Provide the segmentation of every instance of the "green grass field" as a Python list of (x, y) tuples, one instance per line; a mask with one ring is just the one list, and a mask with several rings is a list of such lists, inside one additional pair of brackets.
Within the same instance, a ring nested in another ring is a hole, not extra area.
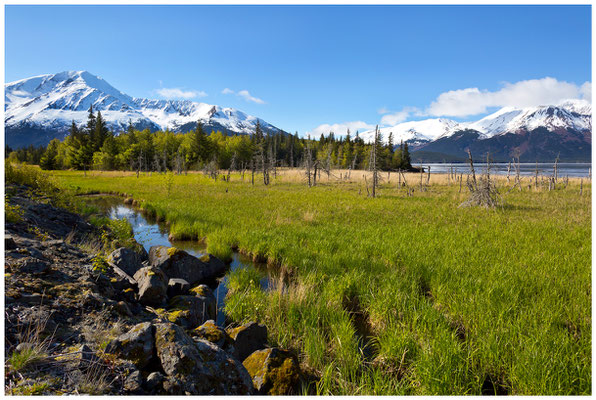
[(591, 394), (591, 185), (585, 183), (580, 197), (578, 180), (554, 191), (527, 189), (503, 193), (503, 209), (457, 208), (467, 195), (443, 179), (432, 177), (429, 190), (409, 197), (392, 182), (381, 187), (379, 198), (367, 198), (362, 182), (323, 182), (310, 189), (295, 176), (278, 177), (266, 188), (258, 178), (254, 187), (233, 173), (231, 182), (214, 181), (200, 174), (174, 176), (99, 172), (88, 173), (56, 171), (52, 173), (61, 186), (81, 193), (93, 191), (126, 193), (139, 201), (144, 209), (170, 223), (171, 232), (178, 238), (206, 238), (208, 251), (225, 258), (234, 246), (256, 259), (266, 259), (278, 278), (273, 290), (261, 291), (256, 270), (239, 270), (230, 277), (230, 295), (225, 309), (234, 321), (258, 320), (268, 326), (271, 343), (297, 351), (304, 367), (318, 378), (309, 390), (318, 394), (411, 394), (476, 395), (493, 391), (527, 395)]

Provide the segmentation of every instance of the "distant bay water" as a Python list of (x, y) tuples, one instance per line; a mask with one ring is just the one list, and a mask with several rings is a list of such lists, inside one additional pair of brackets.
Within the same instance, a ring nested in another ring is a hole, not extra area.
[[(558, 163), (558, 176), (563, 177), (567, 176), (572, 177), (588, 177), (591, 170), (591, 163)], [(452, 167), (457, 174), (467, 174), (469, 171), (469, 164), (465, 163), (424, 163), (420, 164), (416, 163), (412, 165), (416, 167), (422, 165), (426, 172), (429, 165), (431, 169), (431, 173), (449, 173)], [(537, 167), (539, 175), (552, 175), (554, 170), (554, 163), (520, 163), (520, 175), (529, 176), (534, 175)], [(490, 166), (492, 174), (506, 175), (509, 163), (492, 163)], [(486, 163), (474, 163), (476, 173), (483, 173), (486, 169)], [(515, 174), (515, 167), (512, 163), (511, 168), (511, 175)]]

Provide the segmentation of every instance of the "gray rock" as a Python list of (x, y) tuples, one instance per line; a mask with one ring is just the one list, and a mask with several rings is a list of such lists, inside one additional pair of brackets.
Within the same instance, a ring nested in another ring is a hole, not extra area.
[(142, 268), (142, 263), (143, 259), (142, 255), (126, 247), (122, 247), (115, 250), (108, 256), (107, 261), (116, 266), (130, 276), (134, 276), (137, 271)]
[(169, 298), (174, 297), (178, 295), (183, 295), (187, 294), (190, 288), (190, 284), (186, 280), (178, 278), (171, 278), (168, 282), (168, 287), (167, 294)]
[(152, 373), (148, 375), (145, 384), (145, 388), (150, 392), (155, 392), (159, 391), (162, 387), (162, 384), (165, 378), (165, 376), (159, 372), (152, 372)]
[(234, 341), (234, 356), (241, 361), (243, 361), (255, 351), (266, 348), (267, 340), (267, 330), (266, 326), (258, 324), (254, 321), (236, 328), (230, 329), (227, 332)]
[(176, 296), (169, 301), (168, 306), (169, 317), (170, 321), (189, 329), (195, 328), (202, 324), (206, 321), (211, 319), (215, 319), (216, 315), (216, 302), (214, 297), (192, 296), (182, 296)]
[(87, 346), (88, 345), (83, 344), (79, 348), (75, 358), (74, 363), (79, 369), (84, 370), (90, 369), (100, 361), (99, 357), (96, 356), (92, 349)]
[(140, 371), (136, 370), (127, 377), (124, 382), (124, 389), (131, 393), (138, 394), (142, 393), (143, 378)]
[(20, 261), (17, 265), (21, 273), (32, 274), (36, 275), (38, 274), (42, 274), (47, 271), (50, 267), (50, 263), (33, 257), (29, 257)]
[(211, 280), (225, 273), (226, 267), (222, 261), (211, 255), (206, 255), (200, 259), (174, 247), (156, 246), (152, 246), (149, 252), (149, 264), (156, 266), (163, 270), (169, 278), (178, 278), (186, 280), (191, 286)]
[(124, 316), (131, 317), (133, 316), (132, 311), (131, 311), (129, 306), (128, 305), (125, 301), (120, 301), (113, 305), (113, 309), (120, 314)]
[(167, 285), (168, 281), (167, 277), (159, 268), (152, 266), (142, 268), (135, 273), (134, 278), (137, 283), (138, 287), (139, 302), (145, 305), (154, 306), (161, 306), (165, 301), (167, 297)]
[(252, 390), (252, 382), (250, 376), (244, 367), (236, 360), (232, 358), (224, 351), (215, 345), (207, 341), (200, 340), (196, 343), (185, 333), (183, 329), (172, 323), (162, 323), (156, 325), (156, 331), (155, 335), (157, 355), (160, 361), (162, 368), (167, 375), (167, 379), (164, 383), (164, 389), (171, 394), (181, 394), (185, 393), (197, 395), (215, 394), (220, 395), (235, 395), (250, 394)]
[(126, 333), (111, 341), (106, 348), (106, 353), (114, 354), (121, 358), (132, 361), (141, 370), (153, 360), (153, 351), (155, 342), (153, 332), (154, 328), (150, 322), (145, 322), (136, 325)]
[(23, 303), (25, 303), (31, 305), (37, 305), (41, 303), (43, 298), (41, 294), (35, 293), (34, 294), (24, 293), (25, 294), (21, 294), (20, 298), (16, 301)]
[(26, 342), (22, 343), (20, 343), (16, 348), (15, 350), (20, 353), (25, 351), (33, 349), (36, 346), (32, 343)]
[(12, 250), (17, 248), (17, 245), (13, 238), (9, 236), (5, 236), (5, 250)]

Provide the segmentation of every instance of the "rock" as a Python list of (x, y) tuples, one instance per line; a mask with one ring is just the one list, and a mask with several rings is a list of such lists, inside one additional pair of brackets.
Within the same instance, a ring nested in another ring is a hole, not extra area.
[[(120, 247), (112, 252), (107, 259), (108, 262), (116, 266), (128, 274), (128, 275), (133, 276), (142, 266), (143, 256), (140, 254), (128, 248), (124, 247)], [(147, 254), (145, 250), (145, 260)]]
[(168, 282), (168, 288), (167, 293), (169, 298), (179, 295), (183, 295), (187, 294), (190, 288), (190, 284), (186, 280), (177, 278), (171, 278)]
[(208, 297), (190, 296), (176, 296), (169, 301), (168, 314), (169, 321), (175, 323), (188, 329), (192, 329), (200, 325), (210, 319), (214, 319), (216, 315), (216, 303), (214, 297)]
[(21, 343), (16, 347), (15, 351), (20, 353), (25, 351), (33, 349), (36, 346), (32, 343), (24, 342), (25, 343)]
[(168, 280), (166, 275), (158, 268), (153, 266), (142, 268), (135, 273), (134, 278), (137, 283), (138, 287), (139, 302), (145, 305), (154, 306), (159, 306), (163, 304), (167, 297), (167, 284)]
[(25, 303), (31, 305), (39, 305), (42, 301), (43, 298), (41, 294), (36, 293), (32, 294), (27, 293), (23, 293), (17, 301), (23, 303)]
[(174, 247), (156, 246), (152, 246), (149, 252), (149, 263), (162, 269), (169, 278), (178, 278), (186, 280), (191, 286), (211, 280), (225, 273), (226, 267), (224, 263), (211, 255), (205, 255), (200, 259)]
[(288, 351), (276, 348), (271, 348), (257, 351), (244, 360), (243, 364), (249, 373), (252, 379), (254, 387), (259, 395), (285, 395), (293, 393), (294, 389), (298, 382), (300, 377), (300, 372), (299, 365), (295, 356)]
[(237, 395), (250, 394), (252, 390), (252, 383), (246, 370), (238, 361), (232, 358), (224, 351), (208, 341), (200, 340), (196, 343), (177, 325), (170, 323), (162, 323), (156, 325), (155, 337), (157, 354), (163, 370), (167, 375), (167, 379), (164, 383), (164, 389), (171, 394), (181, 394), (186, 393), (196, 395), (214, 394), (219, 395)]
[(255, 322), (251, 322), (236, 328), (230, 329), (228, 331), (229, 336), (234, 340), (234, 356), (241, 361), (244, 361), (249, 355), (258, 350), (265, 349), (267, 342), (267, 330), (266, 326), (258, 324)]
[(132, 312), (129, 307), (127, 303), (123, 301), (120, 301), (115, 304), (114, 303), (113, 309), (120, 314), (124, 316), (131, 317), (133, 316)]
[(143, 392), (142, 388), (143, 382), (143, 378), (140, 371), (136, 370), (127, 377), (124, 382), (124, 389), (132, 393), (136, 394), (140, 394)]
[(9, 236), (5, 236), (5, 250), (12, 250), (17, 248), (17, 245), (13, 238)]
[(153, 355), (153, 351), (155, 342), (153, 333), (154, 329), (150, 322), (145, 322), (136, 325), (126, 333), (111, 341), (106, 348), (106, 353), (114, 354), (121, 358), (132, 361), (139, 369), (143, 369), (152, 361)]
[(132, 204), (134, 200), (133, 198), (129, 197), (124, 199), (124, 204), (131, 205), (132, 205)]
[(36, 275), (38, 274), (42, 274), (47, 271), (50, 267), (50, 262), (40, 260), (32, 257), (29, 257), (22, 260), (18, 263), (18, 267), (21, 273), (32, 274)]
[(194, 330), (193, 333), (200, 338), (208, 341), (213, 343), (222, 348), (226, 347), (232, 343), (231, 339), (228, 335), (224, 329), (216, 325), (213, 320), (209, 320)]
[(150, 392), (159, 392), (162, 387), (162, 384), (165, 378), (165, 376), (159, 372), (152, 372), (152, 373), (148, 375), (145, 384), (145, 388)]
[(85, 344), (84, 344), (79, 347), (74, 359), (74, 363), (78, 368), (82, 370), (86, 370), (95, 367), (97, 368), (97, 365), (100, 361), (99, 357), (96, 356), (92, 349)]

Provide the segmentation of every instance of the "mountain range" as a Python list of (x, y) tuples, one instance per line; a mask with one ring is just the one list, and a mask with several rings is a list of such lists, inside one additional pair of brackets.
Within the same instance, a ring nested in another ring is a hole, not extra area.
[[(583, 161), (587, 162), (591, 160), (591, 128), (592, 115), (591, 103), (584, 100), (569, 100), (557, 105), (549, 105), (523, 108), (505, 107), (477, 121), (461, 122), (443, 118), (428, 119), (401, 123), (394, 126), (379, 128), (385, 142), (392, 132), (394, 143), (407, 142), (412, 150), (412, 159), (416, 162), (464, 161), (467, 157), (467, 149), (477, 155), (484, 155), (488, 152), (495, 161), (507, 161), (519, 156), (521, 161), (553, 161), (559, 154), (561, 161)], [(368, 130), (359, 135), (366, 141), (370, 141), (374, 136), (374, 130)]]
[(89, 109), (91, 105), (94, 111), (100, 111), (109, 129), (116, 133), (127, 129), (129, 120), (136, 129), (167, 130), (175, 132), (186, 132), (195, 128), (197, 121), (201, 121), (205, 131), (218, 130), (229, 133), (247, 134), (253, 132), (258, 119), (265, 132), (278, 132), (278, 128), (264, 121), (236, 109), (185, 100), (153, 100), (141, 98), (134, 98), (119, 91), (101, 78), (86, 71), (67, 71), (59, 73), (37, 76), (5, 84), (5, 143), (12, 147), (20, 147), (31, 144), (36, 145), (44, 145), (54, 138), (64, 139), (73, 121), (80, 126), (86, 124)]
[[(53, 138), (64, 139), (73, 120), (79, 127), (86, 124), (89, 107), (100, 111), (109, 128), (116, 133), (125, 130), (130, 122), (136, 129), (165, 130), (187, 132), (195, 128), (197, 120), (201, 122), (206, 130), (220, 130), (227, 133), (248, 134), (253, 133), (258, 120), (265, 132), (276, 132), (282, 130), (267, 122), (236, 109), (185, 100), (153, 100), (128, 96), (115, 88), (101, 78), (86, 71), (68, 71), (55, 74), (41, 75), (5, 84), (5, 143), (12, 147), (47, 144)], [(460, 122), (444, 118), (434, 118), (401, 123), (394, 126), (379, 128), (386, 142), (391, 132), (395, 145), (402, 141), (409, 143), (413, 162), (465, 161), (468, 150), (478, 156), (489, 153), (495, 161), (507, 161), (519, 155), (521, 161), (551, 161), (559, 155), (562, 161), (591, 161), (592, 104), (584, 100), (569, 100), (559, 104), (523, 108), (505, 107), (477, 121)], [(361, 132), (359, 136), (369, 143), (374, 138), (374, 130)]]

